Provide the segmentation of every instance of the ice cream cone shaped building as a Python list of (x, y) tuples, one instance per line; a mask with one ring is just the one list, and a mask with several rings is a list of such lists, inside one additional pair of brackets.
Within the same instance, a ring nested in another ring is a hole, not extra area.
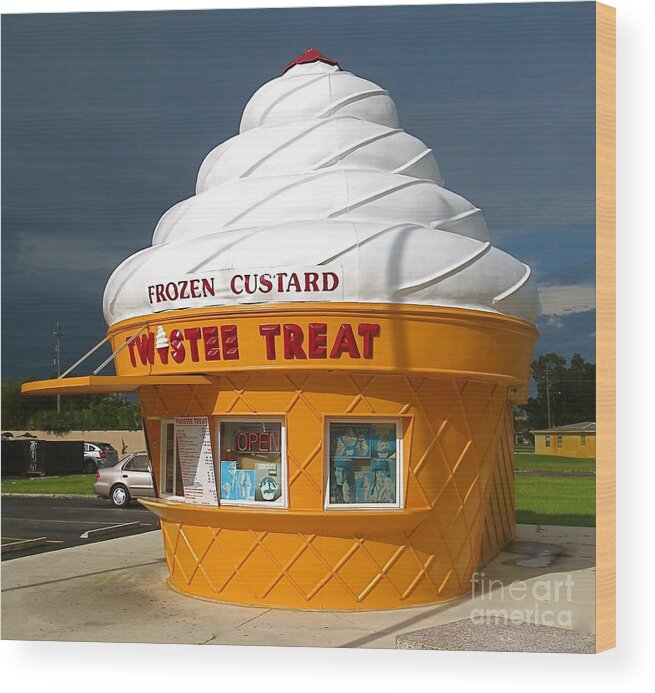
[(104, 306), (119, 381), (136, 383), (158, 494), (145, 504), (159, 516), (172, 586), (186, 594), (233, 603), (313, 609), (389, 609), (444, 601), (468, 592), (472, 573), (514, 536), (511, 406), (525, 394), (539, 306), (529, 267), (492, 246), (481, 210), (445, 187), (432, 150), (400, 128), (394, 103), (385, 89), (340, 68), (336, 61), (310, 50), (256, 91), (244, 109), (239, 134), (211, 150), (199, 170), (196, 194), (171, 208), (158, 222), (151, 245), (120, 264), (105, 287)]

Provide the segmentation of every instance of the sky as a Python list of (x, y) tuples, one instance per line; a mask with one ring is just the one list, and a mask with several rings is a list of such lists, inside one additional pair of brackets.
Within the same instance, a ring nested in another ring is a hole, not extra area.
[[(193, 194), (199, 165), (210, 149), (237, 133), (242, 110), (252, 93), (310, 46), (339, 60), (341, 67), (388, 89), (397, 106), (401, 127), (432, 147), (447, 186), (483, 210), (494, 244), (530, 265), (539, 285), (543, 311), (535, 355), (553, 351), (568, 358), (576, 352), (595, 362), (595, 3), (547, 3), (8, 15), (2, 17), (2, 378), (48, 377), (52, 374), (56, 323), (62, 325), (62, 367), (71, 365), (105, 336), (101, 294), (112, 271), (124, 258), (149, 245), (158, 218), (175, 203)], [(75, 372), (88, 373), (110, 354), (106, 346)]]

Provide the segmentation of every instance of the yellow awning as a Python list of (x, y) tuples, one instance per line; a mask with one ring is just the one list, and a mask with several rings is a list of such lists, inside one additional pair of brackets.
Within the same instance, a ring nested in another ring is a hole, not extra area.
[(121, 393), (132, 392), (143, 386), (178, 385), (200, 385), (212, 383), (210, 378), (200, 375), (187, 375), (155, 376), (151, 375), (131, 376), (92, 376), (85, 376), (35, 381), (23, 384), (21, 390), (24, 395), (91, 394)]

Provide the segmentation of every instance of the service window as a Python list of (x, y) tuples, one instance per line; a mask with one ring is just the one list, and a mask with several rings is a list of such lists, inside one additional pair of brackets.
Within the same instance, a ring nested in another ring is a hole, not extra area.
[(586, 436), (585, 434), (581, 434), (580, 437), (580, 444), (581, 446), (585, 446), (586, 444)]
[(285, 428), (281, 420), (254, 418), (246, 419), (226, 419), (218, 422), (218, 443), (219, 457), (218, 468), (220, 505), (250, 505), (280, 507), (287, 507), (287, 476)]
[(162, 421), (162, 438), (160, 466), (161, 478), (161, 496), (170, 496), (180, 498), (184, 498), (184, 492), (179, 455), (177, 449), (175, 431), (175, 423), (172, 421)]
[(382, 420), (372, 421), (337, 421), (327, 422), (327, 444), (325, 508), (400, 508), (402, 504), (402, 464), (401, 425), (399, 421)]
[(551, 439), (550, 435), (546, 435), (545, 438), (545, 447), (551, 447)]
[(557, 447), (562, 447), (563, 443), (563, 437), (561, 436), (557, 436)]

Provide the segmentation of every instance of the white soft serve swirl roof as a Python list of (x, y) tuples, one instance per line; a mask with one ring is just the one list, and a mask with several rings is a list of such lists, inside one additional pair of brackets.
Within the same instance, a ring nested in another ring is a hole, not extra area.
[[(158, 222), (151, 246), (126, 259), (112, 274), (105, 290), (103, 306), (107, 324), (152, 313), (146, 286), (153, 277), (176, 279), (229, 268), (265, 266), (277, 270), (297, 264), (341, 267), (345, 301), (451, 306), (498, 312), (534, 321), (539, 313), (538, 295), (528, 266), (490, 245), (488, 230), (479, 209), (446, 188), (432, 151), (418, 139), (399, 129), (395, 105), (384, 88), (320, 61), (292, 66), (284, 75), (263, 85), (245, 106), (239, 134), (210, 151), (199, 171), (195, 196), (174, 205)], [(226, 305), (226, 299), (208, 298), (205, 305)]]

